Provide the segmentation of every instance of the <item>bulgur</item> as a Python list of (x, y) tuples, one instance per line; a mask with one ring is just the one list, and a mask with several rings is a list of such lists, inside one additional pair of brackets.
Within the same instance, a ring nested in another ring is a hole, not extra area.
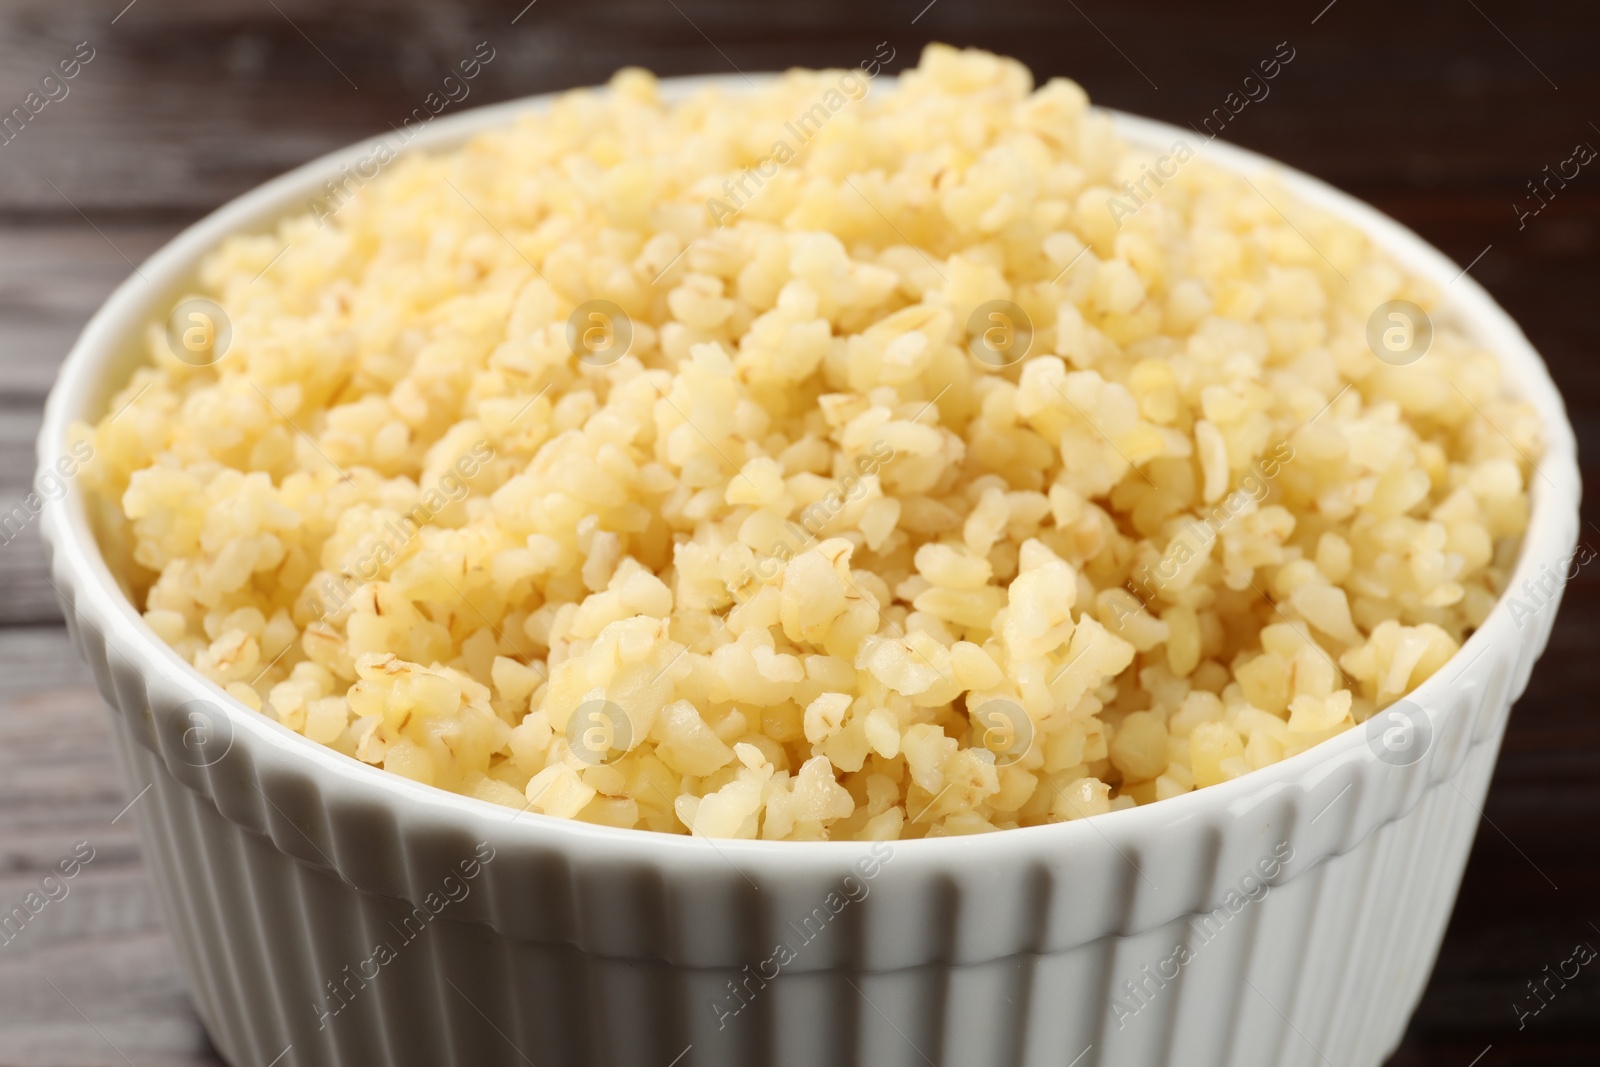
[[(175, 357), (162, 322), (149, 326), (149, 356), (92, 433), (95, 487), (119, 514), (132, 557), (126, 576), (155, 632), (239, 701), (348, 756), (459, 794), (611, 826), (765, 839), (877, 839), (970, 833), (1088, 816), (1237, 778), (1360, 724), (1437, 670), (1494, 605), (1526, 523), (1536, 415), (1502, 392), (1496, 358), (1437, 321), (1424, 360), (1400, 366), (1368, 348), (1368, 314), (1392, 299), (1436, 309), (1441, 300), (1347, 224), (1213, 166), (1186, 142), (1161, 155), (1163, 182), (1133, 213), (1111, 207), (1159, 155), (1123, 143), (1077, 85), (984, 53), (932, 45), (895, 86), (841, 71), (792, 71), (747, 93), (708, 89), (666, 105), (651, 75), (633, 69), (445, 154), (406, 153), (346, 202), (225, 243), (205, 260), (196, 289), (231, 321), (230, 348), (214, 363)], [(827, 120), (788, 156), (774, 142), (822, 99)]]

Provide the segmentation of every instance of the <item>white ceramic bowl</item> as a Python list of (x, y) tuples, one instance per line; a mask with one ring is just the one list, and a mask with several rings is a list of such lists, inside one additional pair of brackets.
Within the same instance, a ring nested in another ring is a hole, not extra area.
[[(1421, 993), (1449, 916), (1509, 709), (1548, 637), (1554, 602), (1518, 624), (1503, 602), (1454, 659), (1414, 693), (1420, 741), (1398, 759), (1361, 728), (1226, 785), (1083, 821), (978, 836), (878, 844), (728, 842), (610, 829), (517, 812), (420, 785), (337, 754), (241, 706), (193, 671), (144, 624), (107, 567), (76, 485), (46, 506), (42, 526), (68, 625), (112, 708), (113, 733), (151, 873), (199, 1011), (219, 1050), (236, 1067), (537, 1064), (541, 1067), (917, 1066), (1372, 1067), (1394, 1048)], [(1327, 185), (1216, 142), (1205, 150), (1214, 163), (1251, 174), (1274, 170), (1288, 191), (1358, 225), (1406, 267), (1446, 288), (1448, 319), (1500, 355), (1513, 388), (1539, 410), (1547, 437), (1515, 587), (1548, 569), (1560, 575), (1576, 540), (1579, 487), (1571, 428), (1544, 366), (1521, 332), (1469, 275), (1405, 228)], [(204, 254), (233, 232), (263, 231), (372, 149), (364, 143), (315, 161), (240, 198), (185, 231), (121, 286), (83, 331), (50, 398), (39, 443), (42, 468), (59, 458), (71, 419), (97, 419), (138, 360), (142, 324), (165, 311)], [(442, 148), (547, 102), (536, 97), (434, 121), (411, 147)], [(1163, 151), (1188, 131), (1117, 115), (1126, 138)], [(719, 78), (666, 82), (674, 95)]]

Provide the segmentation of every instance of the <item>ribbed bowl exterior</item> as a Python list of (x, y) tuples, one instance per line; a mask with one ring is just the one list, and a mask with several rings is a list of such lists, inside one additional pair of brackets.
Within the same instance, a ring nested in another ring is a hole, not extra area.
[[(73, 631), (112, 705), (117, 756), (135, 804), (142, 845), (199, 1011), (222, 1054), (236, 1067), (539, 1065), (545, 1067), (943, 1066), (962, 1067), (1293, 1067), (1378, 1065), (1398, 1041), (1431, 969), (1473, 838), (1511, 698), (1522, 689), (1534, 646), (1481, 655), (1444, 732), (1413, 768), (1354, 759), (1311, 788), (1267, 794), (1179, 826), (1185, 845), (1131, 851), (1106, 839), (1102, 855), (1031, 855), (1008, 864), (897, 872), (908, 842), (811, 943), (789, 923), (813, 913), (837, 876), (750, 884), (735, 857), (687, 887), (651, 864), (595, 863), (526, 846), (511, 826), (487, 827), (481, 842), (444, 827), (408, 826), (357, 798), (319, 792), (314, 773), (286, 773), (251, 760), (242, 745), (208, 768), (191, 768), (168, 741), (188, 728), (178, 711), (189, 693), (161, 691), (78, 618)], [(414, 907), (485, 843), (494, 850), (463, 895), (420, 929)], [(1258, 888), (1244, 878), (1291, 848), (1293, 858)], [(801, 947), (793, 966), (761, 967), (780, 940)], [(1111, 918), (1114, 930), (1080, 940), (1085, 911)], [(1253, 892), (1235, 912), (1223, 902), (1245, 883)], [(371, 966), (378, 943), (396, 948), (394, 960)], [(1181, 942), (1193, 958), (1176, 968), (1169, 963)], [(1200, 904), (1166, 916), (1183, 897)]]
[[(1089, 820), (971, 837), (870, 844), (710, 841), (589, 826), (470, 801), (355, 763), (241, 706), (189, 668), (147, 628), (115, 583), (79, 488), (45, 505), (41, 524), (67, 623), (107, 702), (144, 852), (199, 1013), (233, 1067), (515, 1067), (1013, 1067), (1375, 1067), (1397, 1043), (1431, 969), (1478, 822), (1507, 716), (1547, 638), (1578, 531), (1575, 444), (1560, 398), (1527, 340), (1478, 285), (1406, 229), (1316, 181), (1220, 143), (1205, 149), (1220, 166), (1276, 175), (1289, 192), (1360, 225), (1409, 268), (1452, 290), (1456, 323), (1504, 358), (1508, 379), (1540, 412), (1547, 435), (1514, 589), (1537, 588), (1536, 610), (1512, 613), (1503, 602), (1456, 656), (1411, 696), (1419, 738), (1397, 758), (1371, 730), (1355, 729), (1284, 762), (1194, 794)], [(39, 443), (42, 466), (61, 455), (71, 420), (96, 418), (140, 355), (129, 340), (223, 234), (263, 228), (369, 149), (360, 145), (308, 165), (217, 211), (154, 256), (89, 323), (52, 393)], [(543, 102), (535, 98), (434, 122), (415, 147), (444, 147)], [(1162, 149), (1185, 132), (1118, 115), (1128, 139)], [(669, 95), (705, 82), (668, 83)]]

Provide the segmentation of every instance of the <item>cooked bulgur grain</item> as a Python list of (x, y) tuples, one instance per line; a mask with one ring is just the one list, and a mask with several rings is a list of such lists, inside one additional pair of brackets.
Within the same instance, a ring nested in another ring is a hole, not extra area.
[[(195, 667), (247, 705), (362, 762), (487, 801), (616, 826), (766, 839), (871, 839), (968, 833), (1082, 817), (1219, 783), (1297, 753), (1365, 720), (1437, 670), (1495, 603), (1525, 524), (1536, 415), (1502, 393), (1496, 359), (1440, 322), (1424, 360), (1396, 367), (1368, 350), (1368, 315), (1390, 299), (1439, 304), (1351, 226), (1214, 167), (1189, 143), (1160, 154), (1125, 145), (1072, 81), (1033, 82), (1018, 62), (934, 45), (894, 86), (855, 73), (794, 71), (747, 94), (708, 89), (669, 106), (637, 69), (443, 155), (406, 154), (360, 190), (211, 253), (197, 286), (232, 318), (232, 348), (212, 366), (174, 358), (159, 322), (148, 331), (152, 365), (137, 372), (93, 432), (98, 490), (119, 506), (147, 621)], [(576, 359), (567, 320), (589, 300), (620, 306), (633, 335), (621, 359)], [(1164, 181), (1131, 213), (1128, 188), (1160, 160)]]

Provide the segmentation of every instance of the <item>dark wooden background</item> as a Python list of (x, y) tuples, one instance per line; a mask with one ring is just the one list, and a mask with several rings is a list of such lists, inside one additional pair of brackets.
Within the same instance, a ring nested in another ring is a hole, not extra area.
[[(1100, 102), (1179, 123), (1197, 122), (1284, 40), (1297, 51), (1264, 100), (1246, 107), (1225, 136), (1325, 178), (1398, 218), (1466, 265), (1511, 311), (1546, 357), (1569, 405), (1588, 467), (1600, 438), (1600, 315), (1600, 164), (1589, 166), (1521, 229), (1514, 205), (1528, 205), (1526, 183), (1586, 142), (1600, 149), (1600, 11), (1596, 5), (1475, 0), (1303, 0), (1214, 4), (1096, 0), (897, 0), (772, 4), (738, 0), (400, 0), (0, 0), (0, 113), (9, 112), (47, 69), (86, 40), (96, 57), (0, 154), (0, 499), (7, 508), (27, 490), (40, 404), (76, 331), (131, 265), (210, 209), (287, 168), (400, 121), (481, 40), (497, 50), (465, 105), (603, 81), (618, 65), (639, 64), (665, 74), (855, 65), (887, 40), (904, 67), (931, 38), (1018, 56), (1040, 76), (1072, 75)], [(81, 840), (96, 857), (15, 941), (0, 946), (0, 1066), (218, 1064), (186, 1000), (115, 782), (98, 697), (67, 644), (33, 530), (0, 548), (0, 900), (8, 909)], [(1600, 1062), (1600, 962), (1589, 966), (1521, 1029), (1513, 1005), (1532, 1004), (1525, 985), (1586, 941), (1600, 948), (1600, 661), (1600, 582), (1592, 566), (1577, 576), (1536, 677), (1513, 718), (1471, 863), (1434, 977), (1393, 1067), (1591, 1066)]]

